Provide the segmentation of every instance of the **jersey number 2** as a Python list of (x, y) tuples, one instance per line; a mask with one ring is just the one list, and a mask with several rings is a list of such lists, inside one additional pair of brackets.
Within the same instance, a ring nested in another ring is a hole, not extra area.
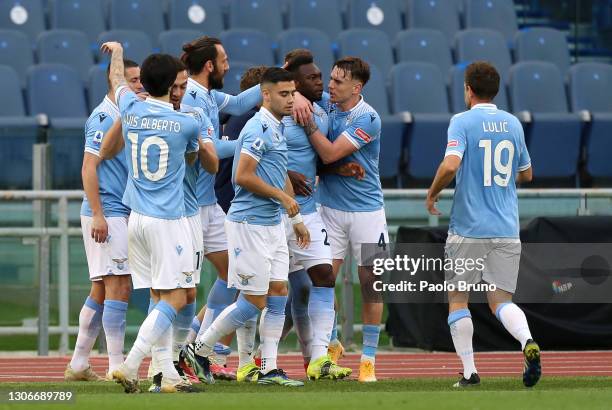
[[(134, 132), (128, 132), (127, 134), (128, 138), (131, 143), (131, 159), (133, 171), (133, 176), (135, 179), (139, 179), (139, 161), (140, 163), (140, 167), (145, 178), (151, 181), (157, 181), (161, 179), (166, 175), (168, 163), (169, 151), (168, 144), (161, 138), (156, 136), (148, 137), (144, 139), (140, 148), (140, 162), (138, 159), (138, 134)], [(157, 171), (151, 172), (148, 167), (148, 150), (153, 145), (159, 146), (160, 154)]]
[[(501, 140), (495, 147), (493, 157), (494, 167), (497, 174), (493, 177), (493, 181), (499, 186), (506, 187), (511, 179), (512, 171), (512, 164), (515, 148), (511, 141), (507, 140)], [(479, 147), (484, 149), (484, 155), (483, 182), (484, 186), (492, 186), (492, 141), (489, 139), (484, 139), (479, 141)], [(502, 163), (502, 154), (503, 150), (508, 150), (508, 158), (506, 163)]]

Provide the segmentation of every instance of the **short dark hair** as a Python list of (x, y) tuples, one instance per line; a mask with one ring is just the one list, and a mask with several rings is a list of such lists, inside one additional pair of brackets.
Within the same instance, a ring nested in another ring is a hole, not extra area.
[(183, 71), (187, 70), (187, 68), (184, 63), (179, 59), (181, 58), (174, 57), (175, 62), (177, 67), (177, 73)]
[(497, 94), (499, 90), (500, 80), (499, 73), (493, 65), (485, 61), (477, 61), (472, 63), (466, 68), (464, 78), (465, 84), (470, 87), (473, 92), (479, 99), (492, 100)]
[(143, 62), (141, 68), (141, 81), (146, 91), (153, 97), (160, 97), (167, 95), (176, 78), (178, 72), (175, 57), (168, 54), (162, 54), (156, 53), (148, 56)]
[(266, 66), (256, 66), (250, 68), (242, 74), (240, 81), (240, 90), (244, 91), (258, 84), (260, 84), (263, 73), (269, 68)]
[(280, 82), (286, 82), (294, 80), (294, 74), (282, 68), (276, 67), (270, 67), (263, 72), (261, 80), (261, 84), (271, 83), (272, 84), (276, 84)]
[(309, 52), (295, 55), (291, 60), (287, 60), (286, 70), (293, 73), (297, 72), (301, 66), (310, 64), (314, 62), (313, 55)]
[(217, 38), (207, 36), (203, 36), (188, 43), (183, 45), (182, 50), (181, 60), (187, 68), (190, 74), (199, 74), (202, 70), (207, 61), (215, 61), (217, 57), (218, 53), (216, 45), (222, 45), (221, 41)]
[[(134, 68), (139, 66), (135, 61), (127, 59), (123, 60), (124, 67), (124, 71), (129, 68)], [(111, 87), (110, 78), (110, 61), (106, 68), (106, 72), (107, 82), (110, 90)]]
[(284, 57), (284, 62), (287, 63), (289, 62), (298, 56), (303, 55), (309, 55), (313, 56), (310, 50), (305, 48), (297, 48), (288, 52)]
[(354, 79), (360, 82), (364, 85), (369, 81), (370, 75), (370, 69), (369, 64), (365, 61), (357, 57), (345, 57), (338, 60), (334, 63), (334, 67), (344, 71), (346, 73), (350, 73), (352, 79)]

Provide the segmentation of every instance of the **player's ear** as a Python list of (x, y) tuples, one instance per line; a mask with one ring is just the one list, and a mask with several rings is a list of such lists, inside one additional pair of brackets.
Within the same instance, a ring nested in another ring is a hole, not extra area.
[(210, 73), (214, 72), (214, 64), (212, 60), (209, 60), (205, 63), (204, 68)]

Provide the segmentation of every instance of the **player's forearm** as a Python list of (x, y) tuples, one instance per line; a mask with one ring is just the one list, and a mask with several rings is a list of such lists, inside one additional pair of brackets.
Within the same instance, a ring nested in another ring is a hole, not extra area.
[(241, 115), (247, 112), (254, 107), (261, 103), (262, 99), (260, 84), (258, 84), (242, 92), (236, 96), (229, 96), (229, 98), (222, 107), (221, 112), (233, 115)]
[(217, 155), (220, 159), (224, 159), (232, 157), (235, 155), (236, 148), (238, 140), (234, 140), (230, 141), (228, 140), (214, 139), (214, 144)]
[(199, 149), (198, 154), (200, 163), (204, 170), (209, 173), (214, 174), (218, 173), (219, 165), (219, 159), (216, 153), (215, 145), (211, 142), (205, 143), (201, 140), (199, 142)]
[(103, 139), (99, 153), (101, 158), (106, 160), (111, 159), (118, 155), (124, 147), (125, 143), (123, 139), (122, 133), (122, 129), (121, 120), (117, 120), (106, 133), (105, 137)]
[(88, 160), (85, 158), (82, 169), (82, 177), (83, 187), (90, 207), (94, 215), (103, 215), (103, 209), (100, 198), (99, 191), (99, 185), (97, 173), (97, 166), (99, 162), (92, 159)]
[(293, 198), (295, 197), (295, 193), (293, 189), (293, 186), (289, 177), (287, 175), (285, 182), (284, 188), (283, 190), (285, 193)]
[(284, 191), (269, 185), (254, 173), (241, 173), (237, 172), (236, 177), (236, 183), (248, 191), (256, 195), (263, 197), (275, 199), (280, 202), (285, 194)]
[(304, 128), (306, 133), (309, 137), (310, 142), (324, 164), (330, 164), (335, 162), (342, 158), (339, 154), (338, 150), (335, 149), (334, 144), (325, 137), (318, 129), (315, 125), (309, 125)]
[(441, 191), (449, 185), (452, 181), (455, 176), (456, 171), (449, 167), (443, 162), (439, 167), (437, 171), (431, 186), (428, 192), (428, 197), (433, 198), (437, 197)]
[(110, 77), (111, 86), (114, 93), (118, 87), (122, 85), (126, 85), (126, 81), (124, 75), (123, 50), (120, 46), (117, 49), (113, 50), (111, 57), (109, 79)]

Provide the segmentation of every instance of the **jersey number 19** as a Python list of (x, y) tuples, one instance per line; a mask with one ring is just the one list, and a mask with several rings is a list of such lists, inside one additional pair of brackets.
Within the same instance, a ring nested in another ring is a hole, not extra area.
[[(512, 142), (508, 140), (501, 140), (495, 147), (493, 155), (493, 163), (496, 173), (493, 178), (493, 180), (498, 186), (505, 187), (508, 185), (512, 175), (512, 165), (515, 147)], [(479, 147), (484, 149), (484, 155), (483, 182), (484, 186), (492, 186), (492, 177), (491, 179), (492, 169), (492, 141), (489, 139), (484, 139), (479, 141)], [(508, 150), (508, 157), (506, 162), (502, 164), (502, 153), (504, 150)]]
[[(128, 132), (127, 134), (128, 138), (131, 143), (131, 156), (133, 172), (133, 176), (135, 179), (139, 179), (139, 173), (138, 164), (140, 163), (140, 167), (145, 178), (151, 181), (157, 181), (163, 178), (167, 171), (169, 151), (168, 143), (161, 138), (156, 136), (148, 137), (144, 139), (140, 148), (140, 161), (138, 160), (138, 134), (134, 132)], [(156, 145), (160, 149), (160, 154), (157, 171), (151, 172), (148, 167), (148, 150), (152, 145)]]

